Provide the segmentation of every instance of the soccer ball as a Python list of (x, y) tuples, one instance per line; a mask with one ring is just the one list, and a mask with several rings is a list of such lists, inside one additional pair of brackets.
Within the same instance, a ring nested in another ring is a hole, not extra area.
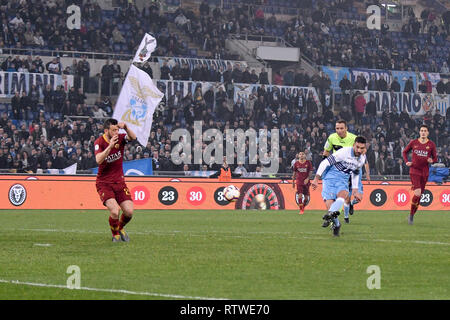
[(265, 196), (263, 194), (259, 194), (255, 196), (256, 208), (257, 209), (266, 210), (267, 208), (267, 206), (265, 200)]
[(228, 201), (232, 202), (236, 201), (239, 197), (240, 196), (240, 192), (238, 188), (237, 187), (233, 185), (228, 185), (230, 186), (225, 187), (223, 192), (224, 196)]

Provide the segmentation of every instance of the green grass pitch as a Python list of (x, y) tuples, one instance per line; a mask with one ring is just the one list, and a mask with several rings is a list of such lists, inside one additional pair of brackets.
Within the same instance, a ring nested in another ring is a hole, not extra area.
[[(321, 228), (323, 211), (306, 211), (303, 216), (294, 211), (150, 211), (136, 210), (134, 218), (126, 228), (131, 238), (130, 243), (112, 243), (106, 211), (86, 211), (28, 210), (0, 211), (0, 299), (281, 299), (450, 299), (450, 211), (417, 212), (414, 225), (407, 225), (407, 211), (382, 211), (378, 212), (358, 211), (356, 206), (356, 214), (350, 217), (350, 224), (343, 224), (340, 238), (333, 238), (329, 229)], [(67, 279), (73, 275), (66, 270), (71, 264), (80, 267), (80, 289), (66, 289)], [(379, 266), (380, 288), (368, 289), (368, 278), (377, 275), (368, 271), (368, 266)]]

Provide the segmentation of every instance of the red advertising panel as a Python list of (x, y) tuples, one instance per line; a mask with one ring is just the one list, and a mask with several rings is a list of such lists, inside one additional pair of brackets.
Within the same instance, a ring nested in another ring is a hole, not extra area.
[[(272, 179), (235, 179), (228, 183), (220, 182), (216, 179), (200, 178), (182, 178), (144, 177), (135, 176), (126, 178), (126, 182), (130, 190), (136, 209), (193, 209), (197, 210), (206, 209), (269, 209), (274, 210), (283, 209), (294, 210), (298, 208), (295, 199), (295, 191), (292, 187), (291, 181)], [(96, 190), (95, 185), (95, 176), (57, 176), (50, 175), (34, 176), (12, 175), (0, 175), (0, 209), (104, 209)], [(412, 193), (409, 181), (373, 181), (369, 184), (364, 184), (364, 199), (358, 206), (358, 210), (408, 210)], [(421, 210), (448, 210), (450, 206), (450, 183), (439, 185), (430, 182), (421, 199)], [(311, 199), (307, 209), (321, 210), (325, 208), (321, 195), (321, 185), (317, 191), (311, 191)], [(223, 187), (232, 184), (240, 189), (240, 198), (235, 202), (228, 202), (223, 196)]]

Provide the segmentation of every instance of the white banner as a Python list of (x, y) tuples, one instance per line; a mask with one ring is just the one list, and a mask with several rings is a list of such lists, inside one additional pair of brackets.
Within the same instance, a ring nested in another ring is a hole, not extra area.
[[(54, 174), (66, 174), (75, 175), (77, 170), (77, 163), (74, 163), (74, 164), (70, 166), (63, 169), (50, 169), (44, 170), (47, 172), (45, 173)], [(38, 170), (40, 170), (39, 168)]]
[(227, 70), (228, 66), (233, 68), (236, 65), (240, 65), (242, 72), (248, 67), (247, 62), (243, 61), (225, 60), (212, 59), (196, 58), (189, 58), (169, 57), (165, 58), (159, 56), (158, 61), (161, 68), (163, 65), (164, 61), (168, 61), (168, 65), (171, 69), (177, 62), (182, 66), (185, 62), (189, 65), (191, 72), (195, 67), (196, 65), (205, 66), (210, 70), (213, 65), (216, 69), (218, 71), (222, 69), (223, 71)]
[(64, 174), (72, 174), (72, 175), (76, 174), (77, 168), (77, 163), (74, 163), (74, 164), (70, 166), (63, 169)]
[(0, 98), (12, 98), (15, 92), (25, 92), (28, 94), (33, 85), (35, 85), (39, 92), (42, 99), (43, 97), (43, 91), (47, 85), (50, 85), (53, 90), (56, 90), (58, 86), (63, 86), (65, 91), (68, 92), (73, 85), (73, 75), (63, 75), (39, 73), (17, 72), (6, 72), (0, 71)]
[(364, 95), (367, 104), (370, 100), (370, 96), (375, 97), (376, 109), (378, 114), (380, 114), (386, 110), (389, 112), (394, 110), (394, 108), (399, 112), (405, 110), (410, 115), (423, 115), (429, 111), (434, 114), (436, 110), (439, 110), (441, 115), (445, 115), (450, 103), (450, 95), (427, 94), (421, 93), (416, 93), (394, 92), (396, 93), (373, 91), (365, 91)]
[(123, 85), (113, 113), (113, 118), (121, 122), (127, 123), (127, 126), (136, 133), (137, 139), (141, 145), (146, 146), (151, 129), (153, 117), (153, 113), (164, 95), (157, 88), (148, 74), (133, 65), (131, 65)]
[[(266, 91), (270, 94), (273, 90), (273, 88), (277, 87), (280, 93), (280, 97), (285, 98), (283, 97), (291, 98), (297, 96), (297, 92), (301, 89), (307, 98), (310, 91), (311, 92), (316, 103), (318, 107), (321, 107), (321, 102), (317, 92), (314, 87), (300, 87), (288, 86), (268, 85), (264, 85), (265, 87)], [(241, 98), (245, 100), (249, 98), (250, 94), (257, 94), (257, 90), (263, 85), (259, 84), (234, 84), (234, 101), (237, 101), (238, 98)]]
[(197, 88), (201, 88), (202, 94), (205, 94), (210, 88), (214, 88), (214, 92), (218, 91), (219, 87), (223, 87), (225, 89), (224, 85), (222, 83), (210, 82), (183, 81), (161, 80), (157, 80), (156, 83), (160, 91), (164, 93), (167, 99), (178, 91), (181, 92), (181, 96), (184, 97), (190, 92), (193, 97)]
[(146, 33), (143, 39), (142, 40), (140, 45), (133, 60), (133, 62), (137, 62), (142, 63), (148, 60), (155, 49), (157, 45), (157, 42), (155, 38), (147, 33)]

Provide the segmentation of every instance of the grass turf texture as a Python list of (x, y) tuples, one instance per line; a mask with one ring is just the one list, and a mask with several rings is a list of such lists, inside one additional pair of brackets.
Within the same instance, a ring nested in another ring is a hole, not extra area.
[[(450, 276), (448, 269), (450, 258), (450, 211), (417, 212), (414, 225), (408, 225), (406, 211), (356, 212), (350, 219), (350, 224), (343, 224), (340, 238), (333, 238), (329, 228), (321, 228), (323, 211), (306, 211), (304, 215), (298, 215), (296, 211), (136, 211), (133, 219), (126, 228), (132, 240), (128, 243), (112, 243), (106, 211), (4, 210), (0, 212), (1, 249), (0, 262), (0, 299), (171, 299), (192, 297), (238, 299), (450, 299)], [(149, 295), (42, 287), (4, 283), (9, 280), (42, 284), (65, 286), (69, 275), (65, 272), (71, 264), (81, 268), (81, 287), (145, 292)], [(370, 275), (366, 269), (372, 265), (380, 266), (381, 273), (381, 289), (368, 290), (366, 283)]]

